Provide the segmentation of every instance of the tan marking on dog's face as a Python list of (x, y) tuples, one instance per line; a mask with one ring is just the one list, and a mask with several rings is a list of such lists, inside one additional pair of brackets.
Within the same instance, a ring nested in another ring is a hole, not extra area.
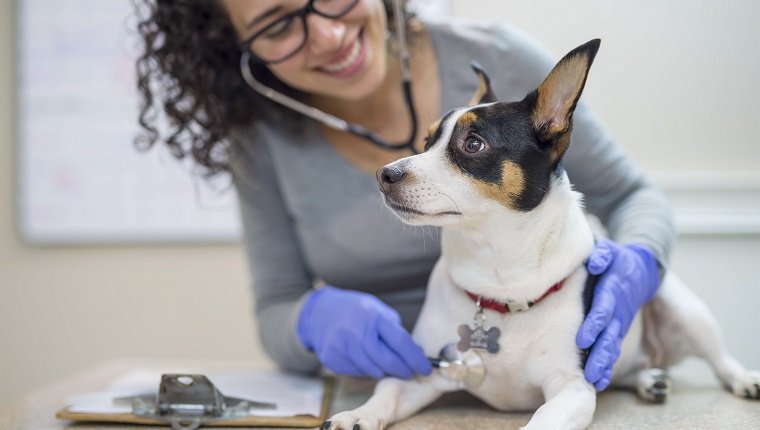
[(440, 118), (434, 122), (428, 129), (428, 136), (434, 136), (437, 132), (441, 124), (441, 118)]
[(514, 162), (506, 159), (502, 164), (502, 179), (499, 184), (495, 184), (479, 181), (474, 181), (474, 187), (484, 196), (500, 203), (504, 206), (510, 208), (516, 208), (515, 201), (523, 191), (525, 186), (525, 176), (523, 170)]
[(478, 118), (476, 114), (471, 111), (468, 111), (461, 115), (457, 120), (456, 126), (459, 127), (465, 128), (469, 126), (475, 122)]

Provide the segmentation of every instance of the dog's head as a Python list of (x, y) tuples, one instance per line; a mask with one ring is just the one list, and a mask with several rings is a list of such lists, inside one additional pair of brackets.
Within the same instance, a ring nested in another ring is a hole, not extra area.
[(401, 159), (378, 170), (377, 177), (387, 205), (406, 223), (418, 225), (452, 225), (490, 212), (496, 207), (521, 212), (530, 211), (540, 204), (549, 190), (552, 178), (561, 172), (560, 162), (569, 145), (572, 126), (572, 115), (584, 87), (589, 70), (600, 44), (597, 38), (573, 50), (560, 61), (537, 89), (518, 102), (497, 102), (491, 90), (488, 77), (480, 67), (472, 64), (481, 83), (469, 106), (450, 111), (429, 128), (424, 153)]

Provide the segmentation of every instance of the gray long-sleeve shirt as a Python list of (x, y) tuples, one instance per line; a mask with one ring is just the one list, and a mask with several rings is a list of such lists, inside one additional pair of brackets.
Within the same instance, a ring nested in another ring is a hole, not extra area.
[[(231, 134), (231, 167), (239, 198), (259, 331), (265, 349), (274, 360), (286, 369), (308, 372), (320, 367), (315, 355), (300, 344), (295, 330), (301, 306), (318, 280), (342, 288), (371, 292), (400, 312), (404, 325), (410, 330), (421, 307), (428, 277), (440, 252), (437, 230), (431, 227), (416, 228), (403, 225), (383, 206), (374, 177), (347, 163), (324, 139), (315, 123), (310, 122), (299, 132), (272, 124), (259, 123), (247, 130), (238, 130)], [(600, 219), (613, 239), (620, 242), (638, 242), (649, 246), (661, 263), (666, 264), (675, 235), (670, 208), (662, 192), (652, 187), (583, 103), (575, 111), (572, 142), (563, 163), (576, 190), (584, 194), (587, 210)], [(426, 24), (438, 58), (441, 93), (440, 114), (467, 103), (478, 84), (469, 62), (476, 60), (489, 72), (495, 94), (502, 101), (518, 101), (540, 84), (557, 61), (521, 33), (506, 25), (480, 26), (453, 22), (442, 24)]]

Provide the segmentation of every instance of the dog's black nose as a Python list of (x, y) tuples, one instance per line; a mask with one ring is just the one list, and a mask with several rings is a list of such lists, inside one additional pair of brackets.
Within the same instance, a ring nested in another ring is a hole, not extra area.
[(382, 190), (387, 192), (390, 188), (390, 186), (402, 180), (406, 173), (398, 167), (394, 166), (387, 166), (377, 171), (377, 179), (379, 183)]

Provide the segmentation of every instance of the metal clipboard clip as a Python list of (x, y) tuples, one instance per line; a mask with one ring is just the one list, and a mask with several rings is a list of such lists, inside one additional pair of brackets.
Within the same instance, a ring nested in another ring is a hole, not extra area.
[(121, 398), (116, 400), (131, 402), (134, 415), (157, 420), (170, 424), (173, 430), (194, 430), (207, 423), (250, 416), (250, 408), (269, 409), (276, 409), (275, 404), (224, 396), (205, 375), (195, 374), (163, 374), (158, 394), (145, 395)]

